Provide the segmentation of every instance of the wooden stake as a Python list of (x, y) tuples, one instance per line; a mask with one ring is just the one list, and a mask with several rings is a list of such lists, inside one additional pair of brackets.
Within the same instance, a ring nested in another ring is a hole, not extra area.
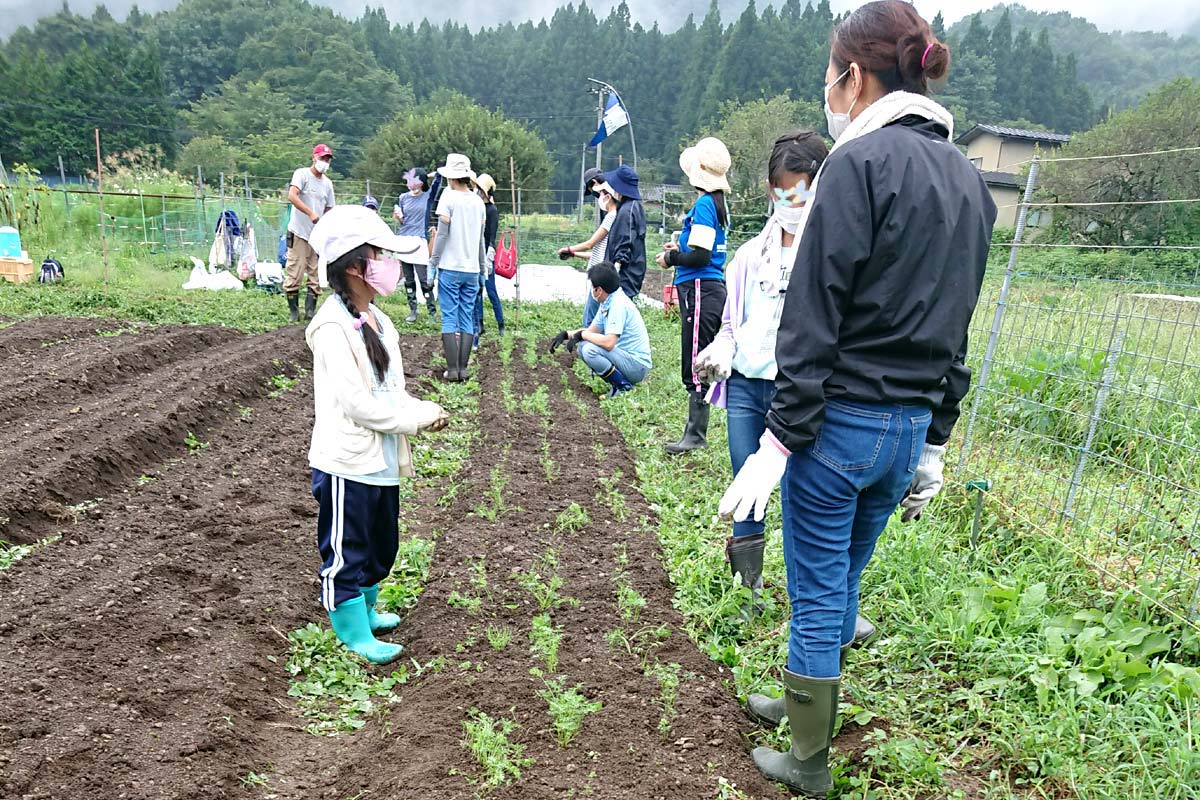
[(104, 284), (107, 289), (109, 268), (106, 233), (106, 224), (103, 201), (103, 177), (99, 129), (94, 128), (96, 149), (98, 185), (98, 200), (101, 226), (103, 261), (104, 265)]

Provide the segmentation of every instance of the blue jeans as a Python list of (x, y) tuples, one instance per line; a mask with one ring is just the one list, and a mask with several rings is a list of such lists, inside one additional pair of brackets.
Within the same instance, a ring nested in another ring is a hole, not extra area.
[[(757, 451), (760, 439), (765, 429), (765, 420), (775, 393), (774, 381), (750, 378), (734, 371), (728, 380), (726, 386), (728, 444), (732, 471), (735, 476), (750, 455)], [(765, 529), (765, 522), (755, 522), (752, 518), (745, 521), (733, 523), (733, 537), (741, 537), (762, 534)]]
[[(501, 302), (496, 285), (494, 273), (485, 280), (483, 285), (490, 303), (498, 326), (503, 329), (504, 319)], [(483, 294), (481, 291), (477, 296), (475, 304), (475, 334), (483, 333)]]
[(580, 342), (577, 347), (577, 352), (579, 356), (595, 374), (603, 376), (610, 368), (615, 366), (630, 383), (635, 384), (643, 381), (650, 369), (617, 346), (610, 351), (590, 342)]
[(932, 415), (929, 407), (886, 404), (872, 404), (833, 399), (826, 401), (825, 422), (812, 446), (790, 456), (781, 486), (783, 509), (783, 541), (791, 615), (788, 658), (789, 671), (819, 679), (839, 676), (840, 647), (852, 640), (858, 608), (859, 580), (892, 513), (910, 485), (921, 454)]
[[(592, 295), (590, 290), (585, 302), (582, 318), (582, 327), (589, 328), (593, 320), (599, 309), (599, 303)], [(592, 285), (589, 283), (589, 290)]]
[(450, 333), (459, 332), (471, 334), (475, 329), (474, 312), (475, 304), (479, 291), (478, 272), (462, 272), (442, 268), (439, 272), (438, 298), (441, 306), (442, 326), (442, 333)]

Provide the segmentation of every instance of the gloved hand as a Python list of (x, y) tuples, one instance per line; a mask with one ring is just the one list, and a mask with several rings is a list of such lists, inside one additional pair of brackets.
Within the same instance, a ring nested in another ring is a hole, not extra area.
[(907, 522), (918, 519), (926, 506), (941, 489), (944, 481), (943, 477), (945, 446), (934, 445), (925, 443), (916, 472), (907, 494), (900, 503), (903, 508), (902, 521)]
[(760, 439), (758, 451), (749, 456), (720, 500), (718, 512), (722, 515), (732, 515), (734, 521), (746, 521), (753, 510), (755, 522), (763, 520), (767, 504), (772, 493), (783, 477), (789, 454), (767, 430)]
[(449, 416), (439, 404), (425, 400), (418, 400), (414, 412), (417, 422), (418, 433), (441, 430), (448, 424)]
[(693, 370), (701, 383), (709, 384), (727, 380), (731, 374), (733, 357), (735, 352), (735, 343), (730, 339), (719, 337), (697, 355), (693, 363)]
[(573, 257), (573, 254), (570, 247), (563, 247), (558, 250), (557, 254), (560, 259), (566, 261)]
[(559, 347), (566, 343), (568, 352), (574, 352), (575, 347), (582, 338), (582, 329), (575, 331), (562, 331), (553, 338), (549, 346), (549, 353), (555, 353)]

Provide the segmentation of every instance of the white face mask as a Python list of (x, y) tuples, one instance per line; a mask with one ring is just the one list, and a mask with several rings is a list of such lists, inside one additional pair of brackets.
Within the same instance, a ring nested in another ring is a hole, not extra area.
[(805, 206), (776, 206), (773, 215), (773, 219), (786, 231), (791, 234), (796, 234), (803, 219), (805, 212)]
[(850, 114), (857, 102), (856, 97), (847, 112), (833, 112), (829, 104), (829, 94), (831, 87), (835, 86), (850, 73), (849, 66), (842, 74), (831, 83), (824, 86), (824, 111), (826, 118), (828, 131), (830, 135), (836, 142), (849, 126), (851, 121)]
[(325, 174), (330, 167), (330, 162), (318, 159), (319, 160), (314, 160), (313, 166), (316, 171), (321, 174)]

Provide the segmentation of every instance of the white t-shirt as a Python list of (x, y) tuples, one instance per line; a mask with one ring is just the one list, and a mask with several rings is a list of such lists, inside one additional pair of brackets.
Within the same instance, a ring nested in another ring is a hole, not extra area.
[(449, 188), (441, 194), (436, 213), (440, 217), (450, 218), (449, 230), (443, 247), (439, 236), (440, 256), (437, 268), (445, 270), (476, 273), (480, 271), (480, 251), (486, 212), (485, 206), (481, 198), (473, 192), (457, 191)]
[[(325, 211), (335, 205), (335, 196), (331, 180), (327, 177), (314, 175), (310, 167), (303, 167), (295, 171), (288, 187), (295, 186), (299, 189), (299, 199), (319, 216), (323, 215)], [(307, 242), (315, 225), (309, 218), (293, 205), (287, 230)]]
[(608, 231), (610, 231), (616, 216), (615, 210), (610, 210), (605, 215), (600, 225), (605, 231), (604, 235), (593, 247), (590, 252), (588, 263), (588, 268), (604, 261), (606, 250)]

